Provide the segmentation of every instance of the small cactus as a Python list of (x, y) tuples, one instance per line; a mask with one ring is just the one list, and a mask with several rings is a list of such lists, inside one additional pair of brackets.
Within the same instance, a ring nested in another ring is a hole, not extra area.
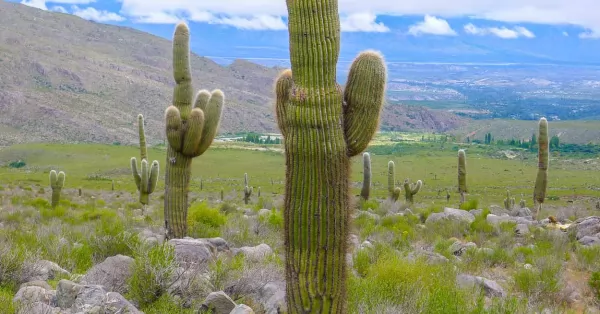
[[(144, 118), (140, 113), (138, 116), (138, 124), (140, 145), (141, 163), (141, 173), (137, 167), (137, 161), (135, 157), (130, 158), (132, 175), (133, 175), (139, 194), (139, 200), (141, 204), (146, 205), (149, 203), (149, 195), (153, 193), (157, 184), (159, 172), (159, 163), (155, 159), (150, 166), (148, 166), (147, 155), (147, 151), (144, 127)], [(114, 180), (113, 182), (113, 191), (114, 189)]]
[(61, 193), (62, 188), (64, 187), (65, 177), (65, 173), (61, 170), (58, 174), (55, 170), (51, 170), (49, 178), (50, 182), (50, 186), (52, 190), (51, 206), (54, 208), (59, 204)]
[(504, 198), (504, 206), (506, 210), (511, 210), (514, 208), (515, 204), (515, 198), (512, 198), (509, 190), (507, 190), (507, 196), (505, 200)]
[(526, 201), (523, 199), (521, 199), (519, 204), (520, 206), (520, 208), (526, 208)]
[(244, 191), (244, 203), (247, 204), (249, 203), (251, 195), (253, 191), (253, 187), (249, 187), (248, 184), (248, 177), (246, 172), (244, 175), (245, 184)]
[(547, 180), (548, 172), (549, 152), (548, 129), (548, 123), (546, 119), (542, 117), (539, 121), (538, 138), (538, 170), (535, 185), (534, 193), (535, 215), (537, 217), (542, 208), (542, 205), (545, 199), (546, 191), (548, 183)]
[(409, 183), (409, 179), (404, 180), (405, 197), (406, 201), (410, 203), (414, 203), (414, 195), (416, 195), (420, 190), (422, 186), (422, 182), (423, 181), (419, 180), (415, 183)]
[(399, 197), (401, 192), (401, 188), (395, 186), (395, 164), (393, 161), (389, 161), (388, 164), (388, 187), (389, 197), (392, 202), (396, 202), (397, 201)]
[(258, 187), (257, 192), (257, 197), (260, 198), (261, 196), (261, 189), (262, 188)]
[(361, 196), (365, 201), (369, 199), (371, 187), (371, 163), (370, 154), (366, 152), (364, 153), (363, 154), (363, 183), (361, 191)]
[(220, 192), (220, 197), (221, 201), (224, 201), (224, 191), (222, 188)]
[(466, 154), (464, 150), (460, 149), (458, 152), (458, 190), (461, 196), (461, 204), (465, 202), (465, 195), (468, 191), (467, 186), (466, 175), (467, 177), (466, 158)]

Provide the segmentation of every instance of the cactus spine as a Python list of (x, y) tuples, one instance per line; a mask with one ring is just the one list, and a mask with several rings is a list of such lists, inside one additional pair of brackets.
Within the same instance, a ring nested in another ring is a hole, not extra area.
[(212, 143), (220, 122), (224, 99), (223, 91), (217, 89), (211, 92), (201, 89), (194, 98), (190, 65), (190, 50), (189, 46), (190, 34), (188, 26), (184, 23), (179, 23), (176, 27), (173, 40), (173, 71), (175, 83), (172, 105), (167, 108), (165, 113), (166, 125), (166, 134), (168, 142), (165, 177), (164, 218), (165, 218), (166, 238), (184, 238), (187, 234), (187, 224), (188, 196), (191, 173), (192, 159), (203, 154)]
[(419, 180), (415, 183), (409, 183), (409, 179), (404, 180), (405, 197), (406, 201), (410, 203), (414, 203), (414, 195), (416, 195), (420, 190), (422, 186), (422, 182), (423, 181)]
[(359, 53), (350, 68), (347, 82), (344, 91), (336, 81), (336, 68), (340, 47), (340, 25), (337, 0), (287, 0), (291, 69), (281, 73), (276, 83), (276, 113), (278, 126), (282, 133), (286, 159), (286, 170), (284, 207), (286, 264), (286, 297), (288, 313), (346, 313), (346, 289), (347, 266), (345, 260), (350, 222), (350, 158), (362, 153), (369, 143), (378, 127), (379, 116), (384, 101), (387, 70), (382, 55), (371, 51)]
[(395, 164), (393, 161), (389, 161), (388, 164), (388, 190), (389, 198), (392, 202), (396, 202), (397, 201), (399, 197), (401, 192), (401, 188), (395, 186)]
[(244, 175), (244, 183), (245, 181), (244, 188), (244, 203), (247, 204), (249, 203), (251, 195), (253, 191), (253, 187), (249, 187), (248, 184), (248, 177), (246, 172)]
[(465, 202), (465, 193), (467, 193), (468, 192), (466, 180), (467, 173), (466, 162), (466, 154), (464, 150), (460, 149), (458, 152), (458, 190), (461, 196), (460, 204), (461, 202), (461, 204)]
[(538, 170), (535, 183), (534, 196), (535, 212), (536, 218), (542, 208), (542, 205), (545, 199), (547, 185), (547, 181), (549, 157), (548, 124), (547, 119), (542, 117), (539, 121), (538, 132)]
[[(141, 171), (138, 171), (136, 157), (132, 157), (130, 160), (131, 168), (135, 183), (139, 192), (139, 200), (141, 204), (146, 205), (149, 203), (149, 195), (153, 193), (157, 184), (159, 172), (159, 165), (158, 161), (154, 160), (149, 168), (148, 164), (146, 140), (145, 138), (144, 121), (143, 115), (139, 114), (138, 119), (139, 139), (140, 143)], [(114, 186), (114, 180), (113, 182), (113, 188)]]
[(512, 198), (509, 190), (507, 190), (507, 196), (505, 200), (504, 198), (504, 203), (505, 209), (510, 210), (511, 210), (514, 208), (515, 204), (515, 198)]
[(61, 171), (57, 173), (55, 170), (51, 170), (49, 176), (50, 186), (52, 190), (51, 206), (54, 208), (59, 204), (61, 193), (62, 188), (64, 187), (65, 177), (65, 172)]
[(366, 152), (364, 153), (363, 154), (363, 183), (361, 191), (361, 196), (364, 200), (368, 200), (370, 195), (371, 185), (371, 161), (370, 154)]

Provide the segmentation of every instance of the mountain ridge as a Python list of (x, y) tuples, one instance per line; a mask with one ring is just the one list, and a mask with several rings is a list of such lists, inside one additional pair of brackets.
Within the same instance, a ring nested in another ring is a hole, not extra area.
[[(0, 133), (0, 145), (24, 142), (66, 142), (137, 143), (136, 116), (142, 112), (147, 124), (146, 131), (149, 142), (162, 142), (164, 138), (164, 111), (171, 102), (174, 81), (172, 77), (172, 44), (170, 40), (128, 27), (91, 22), (72, 15), (41, 10), (10, 2), (0, 2), (0, 74)], [(258, 132), (277, 132), (272, 105), (274, 81), (282, 67), (267, 67), (241, 59), (223, 67), (211, 59), (192, 53), (191, 61), (194, 90), (221, 88), (225, 94), (226, 104), (221, 122), (220, 133), (251, 131)], [(445, 112), (433, 112), (425, 108), (411, 109), (405, 106), (385, 105), (382, 125), (405, 130), (419, 129), (440, 131), (462, 123), (461, 118)], [(406, 113), (410, 110), (422, 110), (424, 119), (409, 119)], [(196, 32), (192, 29), (192, 41)]]

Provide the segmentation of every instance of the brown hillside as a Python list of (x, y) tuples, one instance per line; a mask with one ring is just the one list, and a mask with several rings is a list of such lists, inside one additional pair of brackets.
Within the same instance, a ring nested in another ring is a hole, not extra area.
[[(143, 113), (147, 122), (147, 135), (153, 143), (162, 141), (164, 130), (163, 114), (171, 100), (173, 81), (171, 70), (171, 44), (169, 40), (129, 28), (91, 22), (72, 15), (44, 11), (14, 3), (0, 2), (0, 145), (30, 141), (111, 142), (133, 143), (137, 141), (136, 115)], [(238, 59), (226, 68), (204, 57), (192, 55), (193, 81), (196, 88), (222, 88), (226, 97), (226, 106), (222, 120), (220, 132), (255, 131), (277, 132), (272, 106), (273, 82), (280, 69), (266, 67)], [(389, 126), (398, 129), (431, 129), (443, 130), (459, 121), (454, 115), (434, 112), (423, 108), (413, 109), (402, 106), (386, 106), (382, 128)], [(203, 35), (194, 32), (192, 27), (192, 37)]]

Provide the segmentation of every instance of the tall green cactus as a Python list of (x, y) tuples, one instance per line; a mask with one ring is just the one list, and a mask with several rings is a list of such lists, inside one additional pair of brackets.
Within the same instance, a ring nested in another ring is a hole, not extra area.
[(179, 23), (174, 33), (173, 46), (173, 67), (175, 83), (172, 105), (168, 107), (165, 114), (166, 124), (166, 132), (168, 143), (165, 176), (164, 213), (166, 233), (166, 238), (184, 238), (187, 234), (187, 224), (188, 196), (191, 173), (192, 159), (203, 154), (212, 143), (219, 125), (224, 101), (224, 93), (218, 89), (211, 92), (201, 89), (194, 98), (190, 66), (190, 50), (189, 46), (190, 34), (188, 26), (184, 23)]
[(460, 149), (458, 152), (458, 190), (461, 196), (461, 201), (460, 199), (461, 204), (465, 202), (465, 194), (468, 193), (466, 176), (467, 178), (466, 158), (466, 154), (464, 150)]
[(396, 202), (398, 200), (401, 193), (401, 188), (395, 186), (395, 164), (393, 161), (389, 161), (388, 164), (388, 192), (389, 198), (392, 202)]
[(370, 196), (371, 186), (371, 161), (370, 154), (366, 152), (364, 153), (363, 154), (363, 183), (361, 191), (361, 196), (364, 200), (368, 200)]
[(245, 181), (244, 188), (244, 203), (247, 204), (249, 203), (251, 195), (253, 191), (253, 187), (249, 187), (248, 184), (248, 177), (246, 172), (244, 175), (244, 183)]
[(409, 183), (409, 179), (404, 180), (405, 197), (406, 201), (410, 203), (414, 203), (414, 195), (416, 195), (420, 190), (422, 186), (422, 182), (423, 181), (419, 180), (415, 183)]
[(140, 146), (141, 162), (141, 173), (137, 167), (137, 161), (136, 157), (132, 157), (130, 161), (132, 173), (139, 193), (139, 200), (141, 204), (146, 205), (149, 203), (149, 195), (153, 193), (158, 182), (159, 168), (159, 164), (157, 160), (153, 161), (150, 167), (148, 166), (146, 141), (145, 137), (144, 122), (144, 117), (140, 114), (138, 116), (138, 125)]
[(64, 187), (65, 177), (65, 172), (61, 171), (57, 173), (55, 170), (51, 170), (49, 176), (50, 186), (52, 190), (51, 206), (54, 208), (59, 204), (62, 188)]
[(514, 208), (515, 204), (515, 198), (512, 198), (509, 190), (507, 190), (507, 196), (505, 200), (504, 198), (504, 206), (506, 210), (511, 210)]
[(287, 0), (291, 70), (284, 71), (276, 81), (276, 111), (278, 126), (283, 136), (286, 160), (286, 191), (284, 201), (284, 226), (286, 258), (286, 299), (289, 313), (346, 313), (346, 282), (347, 272), (346, 259), (350, 222), (350, 158), (359, 154), (367, 147), (378, 127), (379, 116), (384, 102), (387, 71), (383, 58), (379, 53), (369, 51), (360, 53), (351, 65), (347, 82), (344, 90), (336, 82), (336, 68), (340, 47), (340, 25), (337, 0)]
[(543, 117), (539, 120), (538, 129), (538, 170), (535, 185), (534, 193), (535, 215), (537, 217), (542, 208), (542, 205), (545, 199), (547, 187), (547, 183), (549, 156), (548, 124), (547, 119)]

